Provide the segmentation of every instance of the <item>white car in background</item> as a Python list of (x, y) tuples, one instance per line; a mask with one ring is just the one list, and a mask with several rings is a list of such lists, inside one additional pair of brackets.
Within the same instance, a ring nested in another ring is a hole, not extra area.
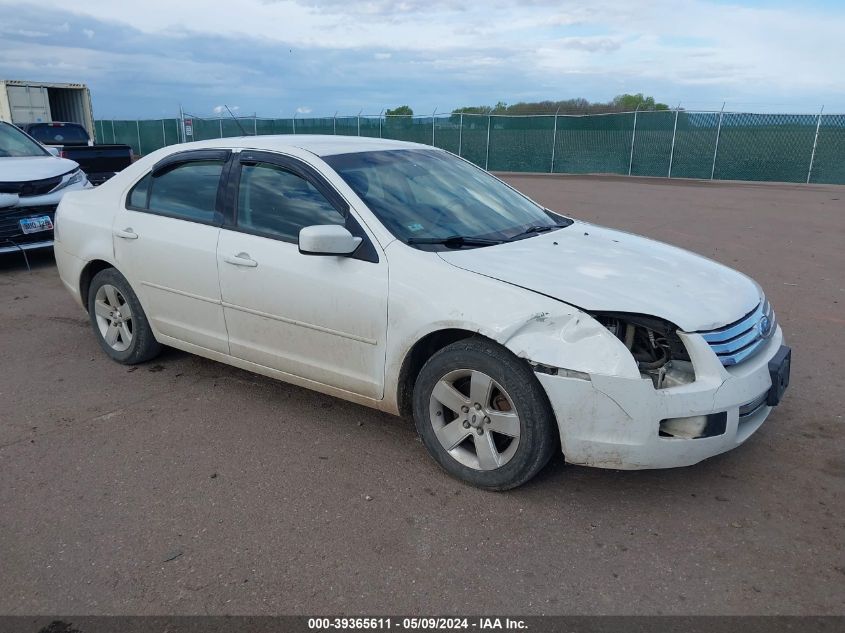
[(53, 224), (56, 207), (62, 196), (69, 191), (90, 187), (86, 176), (75, 162), (57, 157), (32, 138), (11, 124), (0, 122), (0, 253), (51, 247), (53, 238)]
[(520, 485), (537, 473), (557, 450), (571, 463), (622, 469), (685, 466), (736, 447), (758, 429), (783, 394), (789, 378), (790, 353), (770, 305), (755, 281), (718, 263), (665, 244), (577, 221), (547, 210), (484, 171), (447, 152), (420, 145), (377, 139), (296, 135), (220, 139), (165, 148), (147, 156), (95, 190), (65, 196), (58, 210), (55, 253), (62, 282), (88, 313), (101, 348), (116, 361), (131, 364), (149, 360), (167, 345), (395, 414), (412, 416), (425, 447), (446, 471), (476, 486), (499, 490)]

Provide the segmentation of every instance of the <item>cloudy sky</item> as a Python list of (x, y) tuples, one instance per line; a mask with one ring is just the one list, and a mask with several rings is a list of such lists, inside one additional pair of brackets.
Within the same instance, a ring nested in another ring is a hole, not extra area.
[(643, 92), (690, 109), (718, 109), (725, 100), (729, 110), (815, 112), (823, 104), (826, 112), (845, 112), (845, 2), (841, 0), (770, 1), (756, 0), (589, 0), (485, 0), (240, 0), (231, 2), (186, 0), (96, 0), (19, 2), (0, 0), (0, 78), (87, 83), (91, 88), (97, 118), (174, 117), (180, 105), (196, 115), (210, 114), (225, 103), (241, 114), (275, 116), (371, 113), (407, 102), (418, 114), (468, 105), (580, 97), (605, 101), (622, 92)]

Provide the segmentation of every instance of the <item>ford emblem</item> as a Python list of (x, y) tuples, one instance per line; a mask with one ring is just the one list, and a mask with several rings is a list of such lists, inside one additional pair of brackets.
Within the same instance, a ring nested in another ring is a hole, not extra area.
[(758, 323), (758, 330), (760, 334), (763, 338), (767, 338), (771, 335), (773, 330), (772, 325), (771, 319), (767, 316), (763, 316)]

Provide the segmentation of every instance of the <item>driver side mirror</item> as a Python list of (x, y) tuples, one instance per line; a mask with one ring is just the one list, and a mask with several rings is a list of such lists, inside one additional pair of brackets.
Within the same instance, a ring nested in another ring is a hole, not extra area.
[(45, 146), (45, 149), (52, 155), (56, 157), (60, 157), (60, 150), (58, 147), (50, 146)]
[(363, 241), (361, 237), (354, 237), (345, 227), (338, 225), (315, 225), (300, 229), (298, 244), (300, 253), (308, 255), (351, 255)]

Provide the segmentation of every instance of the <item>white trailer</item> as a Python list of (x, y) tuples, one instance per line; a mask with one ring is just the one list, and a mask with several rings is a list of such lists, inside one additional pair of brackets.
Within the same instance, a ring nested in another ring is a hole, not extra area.
[(89, 88), (85, 84), (73, 83), (51, 83), (13, 80), (0, 80), (0, 120), (19, 125), (42, 122), (71, 122), (83, 125), (91, 138), (95, 138), (95, 129)]

